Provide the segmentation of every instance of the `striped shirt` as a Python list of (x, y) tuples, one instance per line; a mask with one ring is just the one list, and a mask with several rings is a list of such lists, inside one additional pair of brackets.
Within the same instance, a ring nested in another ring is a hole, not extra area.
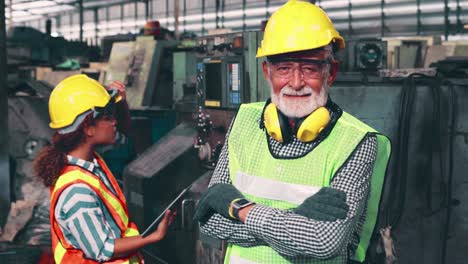
[[(329, 186), (346, 192), (349, 211), (346, 218), (342, 221), (326, 222), (310, 219), (296, 214), (289, 210), (283, 210), (259, 205), (255, 205), (249, 213), (245, 224), (227, 219), (218, 214), (214, 214), (205, 224), (200, 226), (202, 233), (245, 247), (267, 245), (287, 258), (293, 263), (321, 263), (326, 262), (328, 258), (337, 257), (336, 263), (346, 263), (349, 255), (353, 254), (358, 242), (358, 235), (361, 230), (364, 222), (368, 196), (370, 189), (370, 177), (372, 173), (373, 165), (377, 155), (377, 140), (375, 136), (369, 136), (357, 146), (356, 150), (334, 177)], [(313, 149), (313, 144), (300, 142), (295, 136), (288, 144), (282, 144), (269, 137), (269, 143), (273, 154), (288, 158), (301, 157)], [(221, 183), (232, 184), (229, 172), (229, 166), (228, 143), (231, 126), (226, 135), (226, 139), (209, 186)]]
[[(55, 209), (56, 220), (62, 231), (64, 236), (68, 243), (83, 251), (86, 257), (100, 262), (107, 261), (112, 257), (114, 250), (114, 243), (116, 238), (120, 238), (120, 229), (114, 221), (110, 213), (98, 195), (86, 184), (79, 183), (71, 185), (62, 191), (58, 200)], [(69, 164), (78, 166), (90, 172), (99, 177), (102, 182), (115, 194), (116, 193), (96, 159), (92, 163), (72, 156), (68, 156)]]

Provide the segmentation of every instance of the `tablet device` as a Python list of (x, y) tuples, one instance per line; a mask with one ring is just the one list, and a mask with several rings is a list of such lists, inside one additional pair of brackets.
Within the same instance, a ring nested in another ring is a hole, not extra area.
[(149, 226), (145, 231), (140, 234), (142, 237), (146, 237), (147, 235), (153, 231), (154, 227), (156, 227), (163, 218), (165, 214), (166, 211), (174, 207), (178, 202), (182, 200), (182, 199), (188, 192), (191, 186), (191, 185), (181, 191), (177, 197), (173, 200), (171, 202), (162, 212)]

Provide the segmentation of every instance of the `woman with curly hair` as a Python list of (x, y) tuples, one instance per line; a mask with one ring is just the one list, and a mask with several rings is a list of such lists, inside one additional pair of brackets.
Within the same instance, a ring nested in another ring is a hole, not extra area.
[[(129, 124), (128, 106), (125, 101), (125, 86), (120, 82), (115, 82), (109, 86), (118, 88), (107, 90), (95, 80), (81, 74), (68, 77), (58, 84), (51, 94), (49, 101), (50, 127), (56, 130), (51, 145), (43, 148), (35, 161), (34, 169), (37, 175), (51, 191), (51, 206), (50, 213), (52, 244), (55, 263), (140, 263), (144, 262), (137, 250), (147, 245), (162, 240), (165, 236), (168, 228), (175, 216), (174, 212), (167, 211), (157, 230), (145, 237), (140, 236), (136, 225), (130, 221), (125, 198), (114, 177), (103, 160), (95, 151), (97, 147), (114, 144), (119, 131), (128, 132)], [(122, 124), (117, 124), (115, 116), (116, 109), (124, 118)]]

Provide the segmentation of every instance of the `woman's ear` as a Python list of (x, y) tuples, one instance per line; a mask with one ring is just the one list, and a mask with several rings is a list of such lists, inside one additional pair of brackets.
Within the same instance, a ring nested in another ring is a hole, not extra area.
[(330, 70), (329, 75), (327, 81), (329, 88), (332, 85), (336, 78), (338, 70), (339, 70), (339, 61), (335, 60), (334, 60), (330, 62)]
[(83, 130), (85, 134), (89, 137), (93, 137), (95, 135), (96, 131), (96, 130), (95, 126), (89, 126), (85, 128), (83, 129), (85, 130)]

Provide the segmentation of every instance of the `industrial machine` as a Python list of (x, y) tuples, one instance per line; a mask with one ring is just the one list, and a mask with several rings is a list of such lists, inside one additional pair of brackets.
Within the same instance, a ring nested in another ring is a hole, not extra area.
[[(147, 228), (177, 194), (183, 189), (199, 178), (205, 171), (198, 161), (196, 151), (193, 147), (193, 140), (196, 135), (196, 130), (183, 122), (155, 144), (149, 148), (136, 159), (128, 164), (124, 172), (124, 178), (125, 194), (127, 198), (129, 212), (136, 224), (142, 229)], [(193, 232), (184, 228), (191, 219), (191, 215), (187, 211), (193, 210), (193, 203), (189, 209), (188, 201), (184, 201), (182, 210), (178, 212), (185, 223), (175, 222), (173, 231), (167, 239), (154, 246), (150, 246), (145, 253), (146, 257), (154, 261), (161, 259), (167, 263), (182, 263), (188, 259), (195, 259)]]
[(168, 108), (172, 107), (172, 57), (171, 48), (175, 46), (176, 42), (172, 41), (155, 40), (152, 36), (138, 36), (135, 41), (121, 42), (115, 42), (111, 51), (107, 70), (105, 71), (105, 75), (101, 78), (103, 83), (106, 85), (115, 80), (120, 80), (126, 83), (127, 90), (127, 100), (131, 108), (137, 108), (147, 106), (156, 106)]
[(379, 40), (375, 41), (370, 40), (368, 41), (363, 40), (357, 43), (356, 48), (356, 60), (357, 68), (361, 70), (374, 70), (381, 69), (386, 67), (387, 51), (387, 47), (386, 42), (380, 41)]
[(346, 48), (335, 55), (340, 62), (340, 72), (362, 72), (368, 74), (378, 75), (378, 70), (387, 68), (387, 42), (380, 39), (346, 39)]
[[(10, 91), (8, 99), (8, 125), (9, 151), (11, 167), (11, 180), (10, 193), (13, 195), (11, 200), (15, 202), (20, 201), (17, 206), (17, 214), (24, 216), (10, 219), (18, 228), (8, 235), (16, 242), (23, 245), (50, 245), (50, 235), (49, 212), (50, 201), (48, 195), (49, 191), (34, 175), (32, 171), (32, 165), (34, 159), (42, 148), (50, 143), (53, 131), (48, 126), (49, 121), (47, 108), (48, 96), (52, 88), (45, 83), (33, 81), (24, 83), (14, 91)], [(23, 217), (29, 214), (29, 217)]]
[(261, 60), (257, 60), (255, 57), (258, 45), (262, 37), (262, 32), (246, 32), (244, 33), (235, 33), (202, 37), (198, 39), (200, 50), (198, 57), (197, 69), (201, 72), (203, 78), (202, 85), (204, 106), (214, 108), (237, 109), (241, 103), (252, 102), (265, 99), (269, 97), (269, 89), (267, 84), (263, 77), (261, 66)]
[[(24, 67), (44, 66), (52, 68), (68, 59), (73, 58), (82, 65), (89, 64), (90, 61), (98, 61), (100, 58), (100, 51), (98, 46), (88, 46), (85, 42), (65, 40), (63, 37), (55, 37), (50, 35), (50, 27), (48, 33), (44, 33), (30, 27), (18, 26), (12, 28), (8, 31), (6, 47), (8, 69), (8, 86), (15, 86), (19, 83), (25, 80)], [(35, 80), (38, 74), (33, 74), (30, 79)]]

